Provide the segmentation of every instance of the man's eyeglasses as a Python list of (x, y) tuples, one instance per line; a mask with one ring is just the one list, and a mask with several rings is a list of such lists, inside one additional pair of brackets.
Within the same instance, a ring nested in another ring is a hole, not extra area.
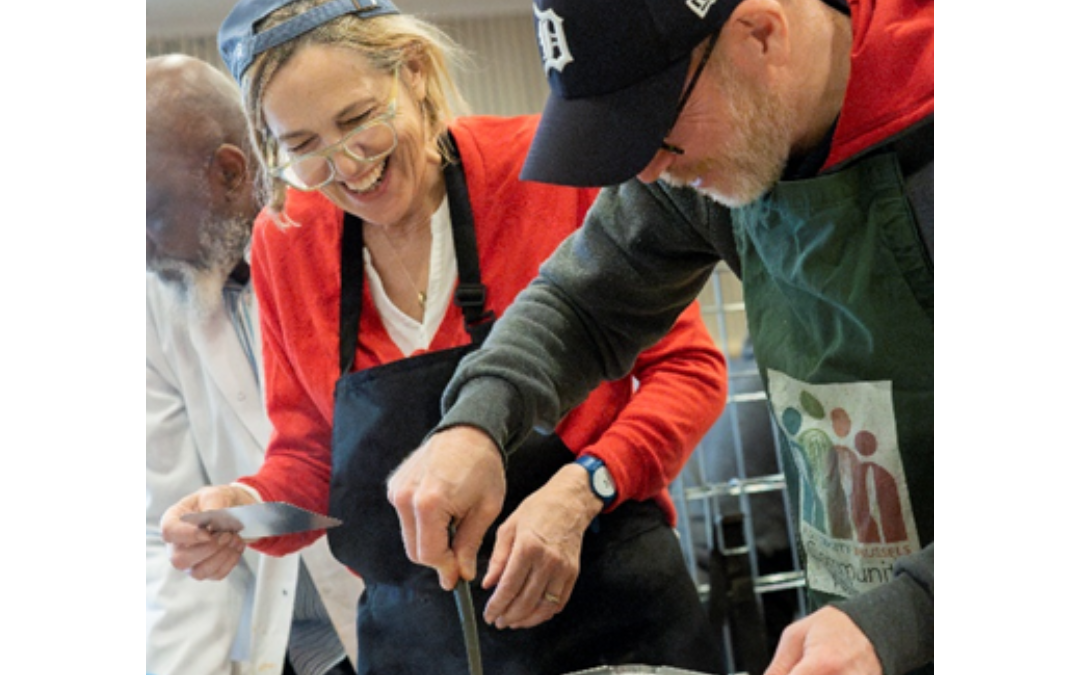
[[(688, 101), (698, 80), (702, 74), (719, 36), (719, 31), (711, 36), (707, 44), (701, 60), (698, 65), (691, 79), (678, 104), (675, 117), (672, 127), (676, 124), (681, 113)], [(661, 142), (660, 149), (676, 155), (684, 155), (686, 150), (665, 140)]]
[(396, 100), (398, 85), (398, 71), (395, 70), (390, 97), (384, 113), (350, 131), (335, 144), (317, 151), (296, 157), (286, 164), (270, 169), (271, 175), (302, 191), (312, 191), (320, 189), (334, 180), (337, 171), (332, 157), (342, 150), (351, 159), (358, 162), (371, 163), (381, 160), (396, 148), (397, 140), (396, 131), (391, 123), (396, 114)]

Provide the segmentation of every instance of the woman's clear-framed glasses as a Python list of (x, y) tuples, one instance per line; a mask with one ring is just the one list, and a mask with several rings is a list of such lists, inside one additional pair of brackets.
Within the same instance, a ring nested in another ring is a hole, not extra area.
[(287, 163), (270, 169), (271, 175), (297, 189), (305, 192), (318, 190), (333, 181), (336, 176), (336, 168), (333, 158), (338, 152), (343, 152), (355, 162), (370, 163), (382, 160), (396, 148), (397, 142), (396, 131), (391, 123), (396, 114), (396, 101), (398, 86), (398, 71), (395, 69), (390, 97), (384, 113), (358, 126), (347, 133), (337, 142), (326, 148), (294, 158)]

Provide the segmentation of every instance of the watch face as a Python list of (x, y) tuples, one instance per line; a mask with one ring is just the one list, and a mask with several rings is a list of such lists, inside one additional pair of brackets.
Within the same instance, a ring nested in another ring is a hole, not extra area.
[(601, 496), (607, 498), (613, 496), (616, 492), (613, 480), (609, 472), (606, 467), (599, 467), (593, 474), (593, 483), (596, 490)]

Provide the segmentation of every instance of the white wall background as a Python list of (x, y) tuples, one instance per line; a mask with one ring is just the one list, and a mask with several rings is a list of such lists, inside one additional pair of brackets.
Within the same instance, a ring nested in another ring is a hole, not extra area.
[[(455, 73), (455, 81), (474, 113), (511, 115), (540, 112), (547, 97), (547, 86), (543, 76), (537, 50), (529, 4), (515, 2), (525, 11), (492, 11), (488, 13), (452, 16), (433, 13), (421, 13), (423, 17), (442, 28), (471, 54), (472, 62), (468, 69)], [(175, 52), (196, 56), (223, 68), (217, 53), (216, 32), (220, 19), (209, 22), (185, 15), (152, 17), (152, 5), (148, 4), (146, 56)], [(405, 10), (405, 2), (397, 2), (398, 6)], [(215, 10), (212, 15), (216, 17), (220, 12)]]

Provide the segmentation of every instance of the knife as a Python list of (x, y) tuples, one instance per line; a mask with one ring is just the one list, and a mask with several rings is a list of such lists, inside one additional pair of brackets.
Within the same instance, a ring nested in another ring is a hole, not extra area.
[(309, 511), (285, 502), (267, 502), (185, 514), (180, 519), (212, 532), (230, 532), (239, 533), (247, 541), (261, 538), (335, 527), (342, 524), (341, 520)]

